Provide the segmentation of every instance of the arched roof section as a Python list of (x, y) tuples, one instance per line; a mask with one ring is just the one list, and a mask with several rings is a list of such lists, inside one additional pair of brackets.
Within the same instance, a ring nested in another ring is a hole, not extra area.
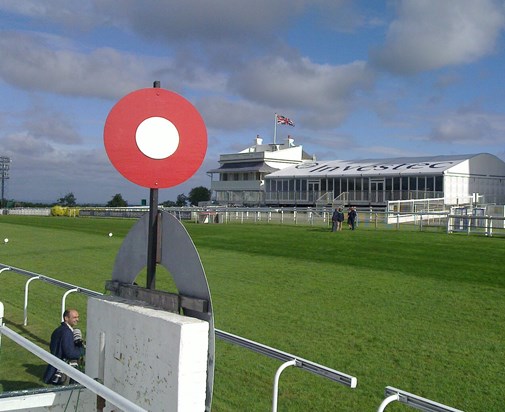
[(448, 173), (457, 173), (495, 177), (505, 177), (505, 162), (493, 155), (485, 153), (480, 154), (460, 155), (445, 155), (421, 157), (402, 157), (383, 159), (340, 160), (307, 162), (280, 170), (272, 173), (266, 177), (267, 179), (282, 178), (324, 178), (357, 177), (361, 176), (374, 177), (413, 175), (442, 175)]

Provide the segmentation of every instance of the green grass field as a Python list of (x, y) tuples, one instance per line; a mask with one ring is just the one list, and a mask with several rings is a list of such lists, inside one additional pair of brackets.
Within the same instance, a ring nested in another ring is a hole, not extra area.
[[(383, 230), (361, 230), (332, 233), (324, 228), (268, 225), (199, 225), (189, 222), (186, 227), (199, 251), (210, 285), (217, 328), (291, 353), (357, 377), (359, 386), (354, 390), (295, 368), (288, 368), (281, 376), (278, 411), (376, 411), (384, 397), (384, 388), (390, 385), (466, 411), (501, 411), (505, 409), (505, 252), (505, 239), (438, 233)], [(0, 240), (9, 237), (9, 243), (0, 242), (0, 263), (19, 267), (102, 292), (122, 240), (134, 222), (129, 220), (0, 216)], [(263, 411), (271, 409), (273, 377), (281, 363), (217, 339), (213, 411)], [(5, 304), (5, 323), (42, 347), (47, 347), (50, 333), (59, 322), (60, 302), (63, 290), (37, 281), (31, 282), (28, 326), (23, 326), (23, 296), (26, 277), (5, 271), (0, 276), (0, 300)], [(3, 336), (0, 354), (0, 387), (3, 391), (40, 386), (44, 364)], [(66, 302), (81, 311), (81, 330), (85, 324), (86, 297), (72, 293)], [(172, 287), (167, 274), (160, 270), (156, 286), (161, 289)], [(399, 404), (392, 404), (387, 411), (412, 410)]]

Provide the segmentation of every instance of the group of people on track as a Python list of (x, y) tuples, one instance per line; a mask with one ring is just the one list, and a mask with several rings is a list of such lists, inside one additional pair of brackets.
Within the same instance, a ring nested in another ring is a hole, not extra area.
[[(344, 212), (342, 207), (339, 207), (334, 210), (332, 217), (332, 232), (338, 231), (342, 231), (342, 223), (344, 222), (345, 218)], [(355, 230), (357, 218), (357, 212), (355, 207), (349, 207), (347, 214), (347, 223), (350, 230)]]

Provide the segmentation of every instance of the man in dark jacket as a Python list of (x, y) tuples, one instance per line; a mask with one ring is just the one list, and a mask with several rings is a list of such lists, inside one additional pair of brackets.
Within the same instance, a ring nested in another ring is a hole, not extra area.
[(355, 230), (355, 228), (357, 216), (356, 208), (355, 207), (351, 207), (349, 208), (348, 217), (348, 221), (349, 229), (354, 230)]
[(342, 223), (344, 220), (344, 214), (341, 207), (338, 207), (340, 208), (334, 210), (332, 217), (332, 232), (338, 231), (342, 230)]
[[(72, 361), (77, 361), (84, 353), (83, 346), (82, 337), (79, 332), (74, 339), (74, 328), (77, 324), (79, 320), (79, 315), (77, 311), (73, 309), (64, 311), (63, 318), (64, 320), (59, 327), (54, 330), (51, 336), (50, 345), (50, 353), (59, 358), (67, 362)], [(65, 382), (57, 375), (61, 375), (54, 366), (48, 364), (43, 379), (45, 383), (60, 384)]]

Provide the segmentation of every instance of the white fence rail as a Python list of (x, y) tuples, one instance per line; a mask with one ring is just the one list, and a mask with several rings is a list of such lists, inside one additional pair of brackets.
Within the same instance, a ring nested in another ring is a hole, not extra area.
[[(124, 406), (124, 411), (145, 411), (134, 404), (75, 369), (8, 328), (0, 322), (0, 338), (2, 334), (12, 339), (13, 341), (45, 361), (51, 364), (64, 372), (69, 376), (86, 387), (119, 407)], [(226, 341), (249, 349), (264, 355), (280, 360), (285, 360), (302, 369), (350, 387), (355, 388), (357, 384), (356, 378), (330, 368), (262, 344), (222, 331), (215, 329), (216, 337)], [(29, 277), (25, 286), (25, 303), (24, 307), (25, 325), (27, 324), (28, 284), (34, 280), (41, 280), (67, 290), (62, 299), (62, 306), (67, 295), (73, 292), (82, 293), (88, 296), (101, 297), (102, 293), (83, 288), (26, 270), (6, 265), (0, 263), (0, 273), (10, 271)], [(279, 377), (283, 365), (281, 365), (274, 381), (273, 409), (277, 410), (277, 394)], [(2, 311), (4, 305), (0, 303)]]
[[(388, 212), (382, 210), (369, 208), (362, 208), (357, 210), (357, 228), (373, 229), (418, 230), (423, 231), (436, 230), (451, 233), (460, 233), (490, 236), (505, 236), (505, 216), (461, 214), (452, 214), (446, 211)], [(330, 227), (333, 208), (253, 208), (219, 207), (190, 207), (172, 208), (161, 208), (179, 219), (205, 224), (273, 224)], [(131, 207), (127, 208), (88, 208), (79, 210), (80, 216), (112, 218), (138, 218), (148, 212), (148, 207)], [(6, 209), (10, 215), (13, 209)]]
[[(284, 362), (276, 372), (273, 385), (272, 412), (277, 412), (278, 388), (281, 373), (289, 366), (294, 366), (342, 384), (351, 388), (357, 388), (357, 378), (302, 358), (221, 330), (215, 329), (216, 337), (228, 342), (248, 349), (258, 353)], [(142, 408), (57, 358), (7, 327), (2, 323), (3, 305), (0, 301), (0, 337), (4, 335), (43, 360), (51, 364), (64, 372), (73, 379), (85, 386), (90, 390), (127, 412), (146, 411)], [(378, 412), (384, 411), (387, 405), (395, 401), (426, 412), (462, 412), (462, 411), (404, 391), (390, 387), (386, 387), (386, 397), (379, 407)], [(71, 292), (76, 292), (85, 294), (89, 296), (103, 296), (102, 293), (83, 288), (29, 271), (6, 265), (0, 263), (0, 273), (10, 271), (27, 276), (31, 279), (37, 278), (51, 284), (69, 290), (64, 296)]]
[(98, 395), (125, 411), (130, 412), (148, 412), (139, 406), (103, 385), (98, 382), (67, 363), (41, 348), (7, 327), (0, 324), (0, 333), (11, 339), (17, 344), (64, 373), (74, 380), (80, 383)]
[(51, 214), (51, 209), (49, 208), (10, 208), (8, 209), (0, 209), (0, 214), (18, 215), (33, 216), (50, 216)]
[(387, 406), (395, 401), (416, 409), (426, 412), (463, 412), (462, 410), (456, 409), (422, 397), (405, 391), (388, 386), (385, 390), (386, 399), (382, 402), (377, 412), (383, 412)]

